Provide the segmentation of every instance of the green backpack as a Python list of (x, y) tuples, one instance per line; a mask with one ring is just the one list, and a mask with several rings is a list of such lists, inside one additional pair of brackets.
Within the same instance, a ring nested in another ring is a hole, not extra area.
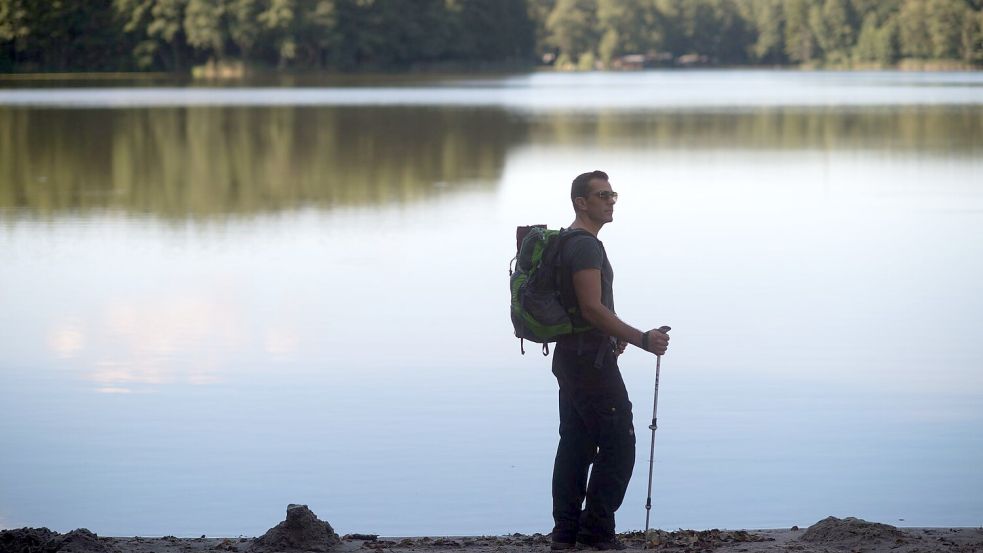
[(576, 324), (580, 317), (575, 317), (578, 311), (576, 306), (565, 306), (562, 293), (563, 277), (561, 253), (563, 243), (570, 237), (587, 231), (565, 229), (555, 230), (547, 229), (545, 225), (519, 226), (516, 231), (517, 253), (514, 259), (515, 269), (510, 265), (511, 317), (516, 337), (520, 339), (520, 352), (525, 353), (523, 341), (528, 340), (543, 344), (543, 355), (549, 355), (548, 343), (556, 341), (558, 337), (591, 329), (589, 325)]

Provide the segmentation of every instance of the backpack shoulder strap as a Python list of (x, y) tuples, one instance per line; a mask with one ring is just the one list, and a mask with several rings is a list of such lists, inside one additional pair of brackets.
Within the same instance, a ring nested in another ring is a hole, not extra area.
[(591, 233), (583, 229), (572, 229), (569, 228), (565, 229), (561, 229), (559, 234), (556, 239), (558, 251), (557, 254), (557, 263), (558, 265), (562, 264), (563, 245), (569, 240), (576, 237), (590, 237), (599, 242), (599, 240)]
[(564, 258), (564, 251), (566, 242), (577, 237), (590, 236), (596, 240), (596, 237), (587, 231), (582, 229), (573, 229), (567, 228), (561, 230), (556, 239), (556, 255), (554, 259), (554, 284), (556, 288), (560, 293), (560, 299), (562, 304), (573, 314), (580, 312), (573, 287), (572, 278)]
[(596, 241), (596, 237), (586, 230), (582, 229), (561, 228), (557, 238), (558, 245), (563, 245), (566, 241), (576, 237), (588, 236), (593, 237)]

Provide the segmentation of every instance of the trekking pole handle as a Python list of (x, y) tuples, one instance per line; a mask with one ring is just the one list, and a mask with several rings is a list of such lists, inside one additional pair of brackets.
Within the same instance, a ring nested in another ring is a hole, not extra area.
[[(656, 379), (655, 382), (655, 394), (653, 408), (653, 416), (649, 427), (653, 432), (653, 448), (654, 446), (654, 433), (657, 428), (657, 420), (656, 415), (658, 395), (658, 389), (661, 364), (661, 355), (657, 355)], [(659, 327), (658, 331), (664, 334), (670, 332), (671, 327), (667, 325)]]
[[(663, 334), (667, 334), (671, 329), (671, 327), (667, 325), (662, 325), (664, 326), (660, 326), (657, 330)], [(657, 355), (657, 357), (661, 358), (661, 355)]]

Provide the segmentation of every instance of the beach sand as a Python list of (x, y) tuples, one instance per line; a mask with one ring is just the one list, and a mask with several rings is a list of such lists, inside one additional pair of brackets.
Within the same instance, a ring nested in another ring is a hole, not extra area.
[[(550, 551), (550, 536), (541, 534), (525, 535), (450, 537), (383, 537), (359, 534), (339, 536), (328, 523), (319, 520), (304, 505), (290, 505), (287, 519), (257, 538), (239, 537), (235, 538), (119, 537), (99, 537), (83, 528), (61, 535), (43, 528), (26, 528), (0, 531), (0, 553), (267, 553), (311, 551), (321, 553), (426, 553), (464, 551), (471, 553), (541, 553)], [(641, 532), (631, 532), (618, 535), (628, 549), (675, 553), (983, 553), (983, 528), (902, 528), (851, 518), (840, 519), (829, 517), (805, 529), (798, 528), (757, 530), (651, 531), (647, 537)]]

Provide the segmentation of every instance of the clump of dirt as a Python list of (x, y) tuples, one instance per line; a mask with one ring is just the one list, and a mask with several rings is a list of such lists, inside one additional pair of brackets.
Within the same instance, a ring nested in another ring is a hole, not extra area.
[(52, 553), (113, 553), (118, 550), (112, 545), (110, 539), (100, 538), (94, 533), (84, 528), (74, 530), (49, 542), (53, 547), (48, 550)]
[(20, 528), (22, 529), (0, 531), (0, 551), (7, 553), (115, 553), (119, 550), (112, 545), (112, 540), (99, 537), (87, 529), (77, 529), (63, 535), (45, 528)]
[(287, 508), (286, 520), (269, 530), (262, 536), (254, 541), (252, 549), (262, 551), (305, 551), (324, 552), (328, 551), (340, 543), (340, 539), (328, 522), (322, 521), (305, 505), (290, 504)]
[(686, 530), (680, 530), (673, 532), (668, 532), (660, 530), (650, 530), (647, 536), (642, 532), (631, 532), (620, 535), (623, 540), (635, 546), (640, 545), (646, 549), (679, 551), (683, 553), (709, 551), (728, 544), (769, 541), (773, 539), (741, 530), (737, 531), (727, 531), (716, 529), (702, 531)]
[(816, 544), (839, 546), (852, 548), (861, 545), (888, 542), (899, 544), (907, 543), (907, 536), (904, 532), (893, 526), (880, 523), (875, 523), (852, 517), (841, 519), (830, 516), (809, 527), (799, 539)]
[(60, 535), (46, 528), (24, 528), (7, 530), (0, 531), (0, 551), (7, 553), (40, 553), (45, 551), (45, 545), (53, 538)]

